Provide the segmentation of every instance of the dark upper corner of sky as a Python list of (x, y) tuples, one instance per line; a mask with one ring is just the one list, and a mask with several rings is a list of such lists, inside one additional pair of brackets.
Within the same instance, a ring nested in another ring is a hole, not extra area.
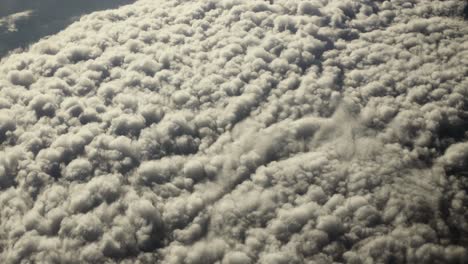
[(43, 37), (54, 34), (63, 29), (73, 22), (75, 18), (95, 11), (114, 8), (134, 2), (136, 0), (80, 0), (78, 1), (74, 0), (0, 0), (0, 20), (11, 15), (30, 10), (33, 13), (26, 19), (15, 21), (15, 30), (6, 30), (0, 27), (0, 58), (13, 49), (23, 48)]
[(468, 1), (466, 1), (466, 4), (464, 10), (464, 17), (467, 21), (468, 19)]

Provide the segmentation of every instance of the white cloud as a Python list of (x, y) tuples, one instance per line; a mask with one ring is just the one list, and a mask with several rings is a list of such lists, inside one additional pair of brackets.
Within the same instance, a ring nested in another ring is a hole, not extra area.
[(10, 32), (14, 32), (18, 30), (17, 25), (18, 23), (28, 19), (34, 14), (34, 10), (27, 10), (21, 12), (15, 13), (2, 18), (0, 18), (0, 29), (3, 29), (3, 31)]
[(58, 34), (33, 45), (28, 52), (12, 54), (0, 63), (0, 232), (1, 258), (14, 264), (22, 259), (32, 262), (215, 263), (330, 263), (334, 262), (367, 263), (398, 261), (460, 263), (467, 260), (466, 188), (467, 120), (466, 60), (468, 28), (461, 18), (462, 3), (455, 1), (372, 2), (364, 1), (250, 1), (236, 0), (197, 2), (143, 0), (117, 10), (92, 13)]

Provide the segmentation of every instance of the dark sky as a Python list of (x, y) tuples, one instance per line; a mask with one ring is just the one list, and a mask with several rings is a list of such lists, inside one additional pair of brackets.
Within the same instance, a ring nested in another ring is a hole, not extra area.
[(21, 47), (26, 47), (30, 44), (45, 36), (56, 33), (70, 24), (80, 16), (95, 11), (114, 8), (124, 4), (135, 2), (135, 0), (0, 0), (0, 19), (9, 15), (28, 10), (33, 10), (32, 16), (16, 24), (17, 31), (13, 32), (9, 32), (0, 28), (0, 57), (4, 56), (9, 51)]

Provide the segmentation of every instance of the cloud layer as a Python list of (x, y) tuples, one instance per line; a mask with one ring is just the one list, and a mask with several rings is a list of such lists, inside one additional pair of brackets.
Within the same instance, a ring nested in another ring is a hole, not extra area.
[(11, 55), (0, 62), (0, 258), (6, 263), (265, 263), (463, 263), (467, 261), (468, 213), (467, 181), (468, 165), (468, 24), (462, 19), (464, 6), (461, 1), (378, 1), (357, 0), (283, 1), (156, 1), (142, 0), (128, 7), (90, 14), (62, 32), (31, 46), (27, 52)]

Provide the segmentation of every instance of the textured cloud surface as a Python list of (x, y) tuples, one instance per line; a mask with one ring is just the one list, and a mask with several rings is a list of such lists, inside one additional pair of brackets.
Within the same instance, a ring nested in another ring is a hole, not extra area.
[(468, 24), (463, 18), (463, 1), (274, 0), (170, 1), (142, 0), (128, 7), (90, 14), (60, 33), (31, 46), (28, 52), (7, 56), (0, 65), (0, 262), (4, 263), (336, 263), (466, 263), (468, 239)]

